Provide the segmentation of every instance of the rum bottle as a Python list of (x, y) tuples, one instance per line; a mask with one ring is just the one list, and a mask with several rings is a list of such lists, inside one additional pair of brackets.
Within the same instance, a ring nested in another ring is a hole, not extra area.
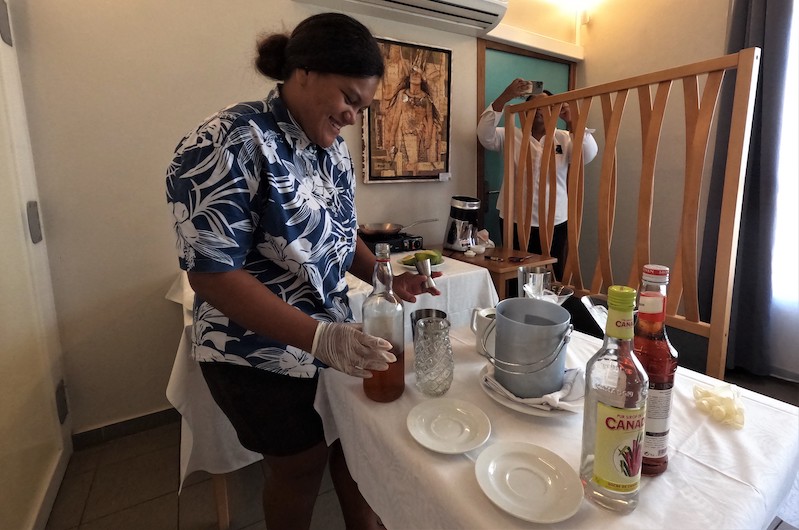
[(366, 396), (375, 401), (382, 402), (389, 402), (397, 399), (403, 394), (405, 387), (404, 346), (404, 311), (401, 299), (393, 291), (393, 275), (390, 259), (389, 244), (377, 243), (375, 253), (377, 259), (373, 274), (373, 291), (365, 300), (362, 308), (363, 320), (363, 331), (368, 334), (388, 340), (392, 345), (391, 352), (398, 358), (394, 363), (390, 363), (387, 371), (373, 371), (371, 378), (363, 379), (363, 386)]
[(608, 291), (608, 317), (603, 345), (587, 364), (580, 475), (586, 498), (607, 509), (627, 513), (633, 511), (638, 504), (648, 383), (647, 375), (633, 351), (633, 312), (637, 290), (624, 286), (611, 286)]
[(642, 473), (650, 476), (662, 474), (668, 466), (668, 438), (675, 373), (678, 365), (678, 354), (668, 339), (665, 327), (667, 288), (669, 277), (669, 268), (659, 265), (649, 264), (644, 266), (639, 294), (639, 311), (634, 336), (634, 350), (649, 378), (649, 387), (647, 401), (647, 410)]

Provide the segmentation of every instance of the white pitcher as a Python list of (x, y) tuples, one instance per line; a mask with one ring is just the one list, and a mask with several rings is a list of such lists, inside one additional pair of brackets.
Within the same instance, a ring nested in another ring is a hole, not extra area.
[(493, 330), (493, 326), (496, 316), (496, 309), (492, 307), (488, 308), (473, 308), (470, 327), (476, 338), (476, 349), (479, 354), (488, 357), (493, 357), (494, 353), (495, 333), (486, 333), (490, 325)]

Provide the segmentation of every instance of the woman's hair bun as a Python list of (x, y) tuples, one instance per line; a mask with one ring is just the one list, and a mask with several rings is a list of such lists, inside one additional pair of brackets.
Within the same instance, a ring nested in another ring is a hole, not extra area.
[(254, 64), (263, 75), (279, 81), (286, 81), (296, 69), (355, 77), (381, 77), (385, 71), (382, 54), (376, 40), (366, 27), (354, 18), (340, 13), (320, 13), (304, 20), (297, 25), (290, 35), (274, 34), (263, 37), (257, 42), (257, 56)]
[(257, 45), (257, 55), (255, 61), (256, 68), (265, 76), (280, 81), (284, 81), (285, 60), (285, 53), (289, 40), (288, 35), (282, 34), (272, 34), (258, 40)]

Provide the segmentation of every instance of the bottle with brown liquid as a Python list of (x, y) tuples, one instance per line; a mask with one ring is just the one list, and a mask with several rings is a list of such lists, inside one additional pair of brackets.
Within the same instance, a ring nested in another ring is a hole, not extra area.
[(642, 474), (650, 476), (659, 475), (668, 468), (668, 438), (674, 380), (678, 362), (678, 354), (668, 339), (665, 327), (667, 288), (670, 268), (659, 265), (649, 264), (644, 266), (641, 285), (639, 293), (638, 316), (634, 334), (634, 350), (649, 378), (649, 386), (645, 435)]
[(390, 261), (389, 244), (377, 243), (375, 251), (377, 259), (373, 274), (373, 291), (364, 302), (362, 310), (363, 316), (363, 331), (368, 334), (388, 340), (392, 345), (391, 351), (397, 358), (396, 362), (390, 363), (387, 371), (372, 371), (373, 377), (362, 380), (365, 395), (376, 402), (389, 402), (397, 399), (403, 394), (405, 387), (404, 344), (404, 310), (401, 299), (393, 292), (393, 273)]

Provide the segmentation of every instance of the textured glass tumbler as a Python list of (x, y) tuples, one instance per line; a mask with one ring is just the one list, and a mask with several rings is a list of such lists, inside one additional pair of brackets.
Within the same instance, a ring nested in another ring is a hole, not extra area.
[(449, 390), (453, 379), (454, 362), (449, 335), (450, 324), (448, 320), (436, 317), (421, 318), (416, 323), (416, 335), (414, 340), (416, 385), (419, 390), (429, 396), (441, 396)]

